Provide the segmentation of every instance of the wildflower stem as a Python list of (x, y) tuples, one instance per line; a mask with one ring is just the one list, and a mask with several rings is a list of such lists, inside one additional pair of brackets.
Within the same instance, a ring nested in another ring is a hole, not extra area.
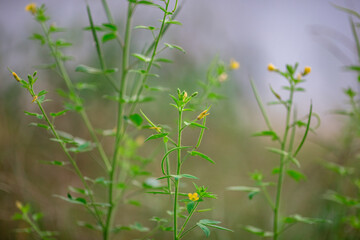
[[(95, 217), (97, 220), (100, 226), (103, 227), (103, 223), (101, 217), (100, 218), (100, 213), (94, 203), (95, 202), (93, 197), (92, 192), (89, 187), (85, 180), (85, 179), (78, 166), (75, 160), (74, 160), (66, 147), (66, 145), (62, 140), (55, 129), (54, 125), (52, 123), (49, 119), (41, 103), (37, 100), (36, 101), (36, 102), (40, 110), (43, 115), (45, 120), (50, 128), (52, 133), (58, 141), (60, 144), (63, 150), (73, 167), (76, 173), (79, 177), (81, 181), (89, 195), (89, 197), (94, 209), (94, 212), (90, 211)], [(35, 94), (32, 89), (29, 89), (31, 95), (35, 97)]]
[(197, 227), (197, 225), (195, 225), (193, 226), (187, 230), (183, 232), (183, 234), (178, 238), (181, 239), (182, 238), (188, 233)]
[(71, 81), (63, 63), (63, 62), (60, 58), (59, 54), (55, 48), (49, 34), (49, 32), (44, 22), (40, 22), (43, 31), (48, 45), (52, 54), (54, 57), (57, 66), (61, 76), (64, 80), (69, 90), (70, 94), (74, 96), (76, 98), (74, 99), (76, 106), (77, 104), (80, 108), (79, 112), (85, 124), (88, 129), (91, 136), (105, 165), (108, 171), (109, 169), (110, 171), (110, 164), (106, 154), (104, 150), (95, 133), (95, 131), (84, 109), (82, 102), (80, 98), (76, 93), (75, 88)]
[[(166, 157), (166, 163), (165, 161), (166, 167), (166, 175), (169, 176), (171, 172), (170, 171), (170, 165), (169, 156)], [(169, 193), (171, 193), (171, 182), (170, 178), (167, 178), (167, 182), (168, 188)], [(164, 137), (164, 149), (165, 155), (168, 151), (168, 149), (167, 140), (166, 142)]]
[(28, 213), (24, 213), (23, 211), (23, 217), (24, 221), (28, 223), (30, 226), (40, 238), (40, 239), (45, 240), (47, 239), (43, 237), (43, 233), (42, 232), (39, 228), (31, 219), (30, 217), (29, 219)]
[[(273, 232), (274, 236), (273, 239), (276, 240), (278, 239), (280, 232), (278, 231), (279, 219), (279, 212), (281, 196), (282, 187), (284, 174), (285, 165), (288, 156), (283, 154), (280, 158), (279, 176), (278, 178), (276, 194), (276, 198), (274, 212)], [(295, 87), (293, 81), (290, 81), (290, 91), (289, 104), (287, 105), (286, 124), (283, 139), (281, 143), (281, 151), (285, 151), (289, 130), (291, 126), (290, 125), (290, 120), (293, 102), (294, 90)]]
[(185, 228), (188, 222), (192, 216), (199, 204), (199, 202), (196, 202), (195, 205), (187, 217), (178, 234), (178, 239), (181, 239), (182, 236), (181, 235)]
[(103, 239), (108, 240), (109, 238), (114, 216), (113, 212), (117, 207), (117, 203), (113, 201), (113, 193), (116, 175), (116, 168), (119, 156), (120, 144), (122, 137), (122, 133), (121, 135), (123, 120), (124, 104), (122, 100), (125, 92), (126, 86), (126, 81), (128, 69), (129, 54), (131, 33), (131, 25), (133, 12), (134, 8), (132, 3), (130, 2), (128, 3), (127, 18), (125, 33), (125, 40), (123, 48), (122, 65), (122, 73), (120, 86), (118, 107), (117, 120), (117, 125), (115, 142), (114, 151), (111, 168), (110, 167), (109, 178), (110, 182), (109, 186), (108, 195), (108, 201), (110, 205), (108, 209), (105, 226), (103, 233)]
[[(177, 234), (178, 236), (177, 220), (178, 216), (177, 212), (178, 208), (178, 195), (180, 180), (180, 178), (175, 178), (175, 187), (173, 213), (174, 211), (174, 220), (173, 224), (174, 236), (174, 240), (178, 240)], [(177, 147), (181, 147), (181, 140), (182, 130), (181, 132), (182, 126), (182, 118), (183, 108), (181, 107), (179, 107), (179, 112), (178, 110), (179, 115), (178, 120), (178, 138)], [(181, 171), (181, 149), (178, 149), (177, 160), (177, 167), (176, 174), (179, 175), (180, 175)]]
[(130, 115), (133, 112), (139, 100), (139, 98), (144, 88), (146, 82), (149, 75), (148, 73), (149, 73), (153, 64), (157, 51), (158, 45), (163, 34), (165, 27), (166, 18), (168, 15), (168, 9), (170, 1), (170, 0), (166, 2), (165, 8), (165, 12), (163, 17), (161, 26), (157, 37), (154, 43), (153, 51), (145, 73), (141, 79), (139, 88), (136, 94), (136, 97), (134, 102), (131, 106), (130, 111)]

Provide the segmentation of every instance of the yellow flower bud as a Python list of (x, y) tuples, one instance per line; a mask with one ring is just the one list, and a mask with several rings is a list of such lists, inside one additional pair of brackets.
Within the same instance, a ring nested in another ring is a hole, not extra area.
[(231, 70), (235, 70), (239, 68), (240, 66), (239, 62), (235, 61), (237, 60), (231, 59), (230, 62), (230, 68)]
[(36, 5), (35, 3), (31, 3), (27, 5), (26, 4), (25, 10), (29, 12), (31, 12), (32, 15), (35, 15), (37, 10), (36, 9)]
[(14, 77), (19, 83), (21, 79), (19, 77), (15, 72), (12, 72), (13, 77)]
[(38, 96), (36, 94), (33, 98), (32, 103), (34, 103), (38, 98)]
[(21, 210), (23, 206), (21, 202), (20, 201), (16, 201), (15, 204), (18, 209)]
[(186, 91), (185, 91), (183, 96), (185, 100), (186, 97), (187, 98), (188, 95)]
[(209, 115), (211, 113), (208, 113), (208, 109), (207, 109), (202, 112), (197, 116), (197, 120), (200, 120)]
[(151, 127), (148, 129), (153, 129), (160, 133), (161, 131), (161, 127), (160, 127), (154, 126), (156, 127)]
[(311, 67), (307, 66), (304, 68), (304, 73), (303, 74), (304, 76), (310, 73), (311, 71)]
[(218, 78), (219, 82), (223, 82), (227, 80), (228, 76), (228, 74), (224, 72), (221, 74), (220, 74)]
[(267, 67), (269, 71), (273, 71), (277, 70), (275, 66), (274, 65), (270, 63), (269, 65), (268, 63), (268, 67)]

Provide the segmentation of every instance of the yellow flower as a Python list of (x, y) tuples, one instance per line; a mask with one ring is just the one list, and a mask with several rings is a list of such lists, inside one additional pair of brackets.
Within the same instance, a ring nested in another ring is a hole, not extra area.
[(160, 133), (161, 131), (161, 127), (153, 126), (155, 127), (151, 127), (148, 129), (153, 129)]
[(15, 204), (18, 209), (21, 210), (23, 206), (21, 202), (20, 201), (16, 201)]
[(38, 98), (38, 96), (36, 94), (33, 98), (32, 103), (36, 101)]
[(200, 200), (199, 199), (199, 197), (197, 193), (188, 193), (189, 200), (194, 201)]
[(19, 77), (15, 72), (12, 72), (13, 77), (14, 77), (19, 83), (21, 79)]
[(218, 78), (219, 82), (223, 82), (227, 80), (228, 76), (228, 74), (224, 72), (221, 74), (220, 74)]
[(31, 12), (32, 15), (35, 15), (36, 13), (36, 4), (35, 3), (31, 3), (27, 5), (26, 4), (25, 10), (29, 12)]
[(187, 98), (188, 95), (186, 91), (185, 90), (183, 97), (184, 99)]
[(202, 112), (197, 116), (197, 120), (200, 120), (209, 115), (211, 113), (208, 113), (208, 110), (210, 109), (207, 109)]
[(277, 70), (275, 66), (274, 65), (270, 63), (269, 65), (268, 63), (268, 67), (267, 67), (269, 71), (273, 71)]
[(239, 68), (240, 66), (239, 62), (235, 61), (237, 60), (231, 59), (230, 62), (230, 68), (231, 70), (235, 70)]
[(311, 71), (311, 67), (307, 66), (304, 68), (303, 76), (304, 74), (304, 76), (310, 73)]

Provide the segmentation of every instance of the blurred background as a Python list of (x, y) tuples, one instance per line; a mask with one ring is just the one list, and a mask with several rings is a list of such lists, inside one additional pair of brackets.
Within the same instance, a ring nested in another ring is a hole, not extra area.
[[(254, 79), (264, 102), (273, 101), (274, 97), (269, 90), (270, 85), (282, 95), (287, 92), (280, 90), (285, 81), (275, 74), (267, 71), (267, 64), (272, 63), (283, 70), (286, 64), (300, 63), (299, 68), (311, 65), (312, 71), (303, 86), (307, 91), (296, 96), (296, 106), (299, 116), (306, 116), (311, 101), (321, 120), (321, 126), (309, 138), (298, 158), (301, 162), (301, 170), (308, 178), (302, 182), (286, 181), (283, 200), (282, 216), (298, 213), (304, 216), (331, 218), (330, 210), (332, 206), (322, 197), (327, 190), (339, 185), (339, 179), (322, 165), (328, 161), (344, 163), (338, 156), (345, 151), (343, 147), (348, 118), (334, 114), (335, 110), (349, 108), (343, 89), (356, 86), (357, 75), (344, 68), (349, 65), (358, 65), (355, 43), (350, 25), (349, 15), (335, 8), (333, 4), (360, 11), (360, 2), (356, 0), (313, 1), (261, 0), (194, 1), (180, 0), (181, 9), (176, 19), (182, 22), (182, 26), (173, 26), (162, 41), (179, 45), (186, 49), (186, 54), (176, 51), (168, 51), (164, 54), (175, 63), (153, 70), (161, 76), (150, 84), (167, 87), (170, 92), (158, 93), (156, 101), (141, 106), (153, 121), (174, 126), (175, 118), (168, 93), (175, 94), (177, 87), (192, 92), (200, 88), (196, 83), (205, 79), (207, 70), (212, 60), (216, 56), (228, 65), (232, 58), (240, 62), (240, 69), (231, 72), (219, 91), (225, 98), (212, 105), (211, 114), (207, 122), (210, 130), (206, 134), (200, 150), (216, 160), (216, 165), (209, 165), (203, 162), (195, 162), (183, 170), (199, 177), (197, 184), (209, 186), (209, 191), (218, 194), (218, 198), (206, 204), (215, 210), (205, 216), (222, 221), (223, 225), (233, 229), (235, 233), (213, 231), (209, 239), (258, 239), (240, 228), (244, 225), (250, 224), (271, 230), (271, 212), (260, 195), (250, 201), (246, 193), (226, 191), (226, 187), (237, 185), (253, 185), (249, 175), (256, 170), (263, 172), (268, 179), (273, 180), (272, 169), (277, 163), (277, 157), (267, 153), (265, 146), (276, 146), (266, 139), (251, 137), (252, 133), (263, 131), (266, 127), (251, 90), (249, 79)], [(0, 239), (28, 239), (27, 235), (15, 233), (14, 228), (23, 227), (21, 223), (10, 220), (16, 210), (15, 201), (30, 202), (35, 210), (45, 213), (43, 225), (48, 229), (60, 231), (59, 239), (97, 239), (101, 236), (76, 226), (76, 220), (89, 217), (82, 210), (53, 197), (54, 194), (66, 195), (68, 185), (80, 185), (73, 171), (40, 163), (49, 160), (64, 160), (65, 156), (57, 144), (48, 140), (49, 136), (44, 130), (28, 126), (35, 119), (24, 115), (24, 111), (37, 112), (36, 106), (31, 103), (31, 97), (17, 83), (8, 72), (7, 66), (24, 78), (37, 69), (39, 75), (38, 90), (45, 89), (49, 91), (48, 98), (54, 100), (46, 104), (50, 112), (60, 111), (63, 99), (55, 92), (64, 86), (57, 74), (48, 70), (41, 70), (35, 66), (52, 62), (47, 47), (29, 39), (32, 33), (41, 31), (40, 27), (23, 8), (31, 1), (21, 0), (0, 0), (0, 206)], [(96, 82), (95, 78), (73, 71), (78, 64), (98, 66), (95, 50), (90, 32), (82, 30), (89, 25), (84, 1), (48, 0), (37, 4), (45, 3), (52, 22), (67, 29), (60, 37), (72, 42), (73, 46), (64, 51), (75, 58), (66, 64), (73, 80)], [(152, 223), (147, 220), (154, 215), (166, 217), (164, 209), (167, 203), (163, 197), (148, 195), (141, 198), (142, 207), (128, 206), (118, 215), (118, 222), (128, 224), (137, 221), (150, 228)], [(108, 89), (102, 86), (99, 93), (87, 92), (83, 93), (88, 111), (96, 128), (110, 129), (114, 127), (115, 112), (113, 104), (108, 104), (102, 97)], [(283, 239), (342, 239), (333, 237), (331, 227), (300, 224), (285, 232)], [(69, 113), (57, 120), (57, 126), (76, 136), (87, 138), (86, 130), (76, 113)], [(134, 25), (157, 25), (161, 12), (147, 7), (139, 7), (135, 14)], [(120, 30), (124, 29), (125, 1), (110, 0), (109, 4)], [(282, 108), (278, 106), (267, 106), (268, 112), (275, 127), (281, 132), (285, 116)], [(104, 45), (104, 50), (111, 67), (117, 67), (120, 63), (118, 46), (111, 42)], [(85, 154), (78, 157), (79, 163), (88, 175), (97, 175), (98, 166), (91, 161), (91, 156)], [(89, 0), (96, 24), (107, 22), (99, 0)], [(140, 51), (144, 41), (150, 41), (152, 36), (135, 29), (132, 52)], [(156, 177), (160, 176), (159, 162), (161, 158), (160, 153), (147, 168)], [(145, 145), (139, 153), (145, 156), (157, 145)], [(142, 234), (124, 233), (121, 239), (141, 238)], [(159, 233), (155, 239), (168, 239), (166, 233)], [(198, 229), (196, 240), (205, 238)], [(355, 162), (346, 162), (349, 166), (359, 167)], [(145, 131), (139, 134), (147, 137), (151, 132)], [(185, 141), (192, 141), (190, 134)]]

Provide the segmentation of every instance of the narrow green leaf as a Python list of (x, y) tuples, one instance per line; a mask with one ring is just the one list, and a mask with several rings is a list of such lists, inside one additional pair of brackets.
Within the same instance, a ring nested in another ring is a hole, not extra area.
[(171, 49), (176, 49), (184, 53), (186, 53), (184, 49), (181, 47), (177, 45), (166, 43), (163, 44)]
[(290, 169), (286, 171), (287, 174), (296, 181), (299, 182), (301, 180), (306, 180), (306, 176), (300, 172), (293, 170)]
[(214, 164), (216, 163), (211, 159), (211, 158), (204, 154), (196, 151), (190, 151), (192, 152), (188, 152), (193, 156), (198, 156)]
[(272, 140), (274, 140), (275, 141), (280, 139), (276, 133), (277, 132), (271, 131), (261, 131), (263, 132), (258, 132), (253, 134), (252, 136), (268, 136), (272, 138)]
[(111, 40), (116, 39), (116, 32), (109, 32), (111, 33), (107, 33), (103, 35), (102, 40), (103, 43), (107, 42)]
[(272, 237), (273, 235), (273, 233), (268, 231), (265, 231), (261, 229), (250, 225), (246, 225), (245, 227), (244, 225), (244, 230), (245, 230), (256, 235), (263, 237)]
[(104, 72), (100, 69), (99, 69), (91, 67), (84, 65), (80, 65), (76, 67), (75, 72), (82, 72), (90, 74), (101, 74)]
[(160, 138), (162, 138), (168, 135), (168, 133), (161, 133), (157, 134), (154, 134), (147, 138), (144, 142), (148, 141), (149, 140)]
[(136, 53), (134, 53), (131, 55), (137, 58), (142, 61), (146, 62), (146, 63), (150, 62), (151, 58), (147, 57), (144, 55)]
[(105, 23), (101, 25), (105, 26), (104, 27), (109, 29), (110, 30), (115, 32), (116, 30), (117, 32), (117, 26), (113, 24), (107, 23)]
[(197, 223), (197, 225), (204, 233), (206, 237), (209, 237), (210, 236), (210, 232), (209, 228), (204, 225), (200, 223)]
[(48, 125), (37, 123), (32, 123), (28, 124), (31, 126), (35, 126), (47, 129), (51, 129), (50, 128)]

